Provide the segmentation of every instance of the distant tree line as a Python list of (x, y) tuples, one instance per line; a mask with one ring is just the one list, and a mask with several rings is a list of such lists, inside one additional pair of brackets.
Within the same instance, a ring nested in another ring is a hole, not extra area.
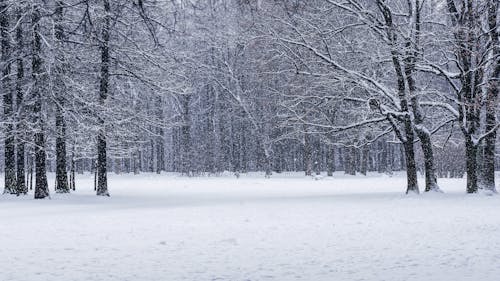
[(48, 172), (56, 172), (55, 191), (64, 194), (75, 188), (75, 173), (94, 172), (96, 195), (109, 196), (106, 173), (177, 172), (189, 176), (217, 175), (229, 170), (236, 174), (262, 170), (267, 176), (286, 171), (301, 171), (308, 175), (340, 171), (349, 174), (407, 172), (406, 192), (419, 192), (417, 173), (425, 176), (425, 191), (440, 191), (438, 177), (467, 177), (467, 193), (495, 192), (495, 167), (500, 167), (498, 157), (500, 45), (499, 3), (495, 0), (260, 0), (252, 1), (230, 0), (161, 1), (157, 0), (0, 0), (0, 55), (2, 108), (0, 157), (5, 177), (4, 193), (21, 195), (33, 188), (35, 199), (49, 196)]

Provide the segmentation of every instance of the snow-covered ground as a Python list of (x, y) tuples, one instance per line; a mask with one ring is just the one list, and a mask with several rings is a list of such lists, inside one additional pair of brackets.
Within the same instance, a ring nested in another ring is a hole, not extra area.
[(0, 281), (21, 280), (114, 280), (118, 281), (137, 280), (243, 280), (399, 280), (472, 280), (493, 281), (500, 280), (500, 196), (466, 195), (464, 179), (441, 179), (440, 184), (445, 194), (404, 195), (405, 178), (401, 176), (390, 177), (377, 175), (365, 177), (348, 177), (338, 173), (335, 177), (316, 180), (297, 174), (274, 175), (270, 180), (260, 175), (244, 175), (238, 179), (230, 176), (220, 177), (188, 178), (171, 175), (110, 175), (110, 199), (93, 196), (91, 175), (81, 176), (77, 183), (77, 191), (69, 195), (52, 194), (52, 200), (33, 200), (31, 196), (19, 198), (8, 195), (0, 196)]

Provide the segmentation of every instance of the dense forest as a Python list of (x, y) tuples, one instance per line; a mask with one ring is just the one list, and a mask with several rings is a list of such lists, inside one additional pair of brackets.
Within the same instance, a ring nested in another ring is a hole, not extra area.
[[(109, 196), (106, 173), (176, 172), (188, 176), (217, 175), (225, 171), (238, 174), (261, 170), (267, 176), (286, 171), (302, 171), (307, 175), (343, 171), (348, 174), (405, 171), (407, 178), (406, 192), (419, 192), (418, 173), (425, 175), (425, 191), (440, 191), (438, 177), (467, 177), (466, 192), (495, 191), (495, 167), (500, 167), (497, 132), (499, 128), (500, 14), (499, 0), (118, 0), (0, 0), (1, 94), (1, 164), (5, 177), (4, 193), (22, 195), (33, 187), (35, 199), (49, 197), (49, 187), (63, 194), (75, 188), (75, 173), (95, 172), (97, 195)], [(47, 172), (56, 172), (56, 184), (47, 181)]]

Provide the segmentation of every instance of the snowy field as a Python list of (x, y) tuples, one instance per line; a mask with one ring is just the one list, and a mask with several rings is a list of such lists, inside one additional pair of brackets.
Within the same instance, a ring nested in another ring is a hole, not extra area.
[(77, 191), (69, 195), (52, 194), (52, 200), (35, 201), (31, 197), (0, 196), (0, 281), (21, 280), (114, 280), (118, 281), (139, 280), (308, 280), (370, 280), (447, 280), (500, 281), (500, 196), (465, 195), (465, 180), (441, 179), (440, 184), (445, 194), (404, 195), (405, 178), (401, 176), (348, 177), (338, 173), (335, 177), (316, 180), (297, 174), (276, 175), (269, 179), (260, 176), (187, 178), (170, 175), (110, 175), (111, 198), (98, 198), (93, 195), (91, 175), (81, 176), (77, 183)]

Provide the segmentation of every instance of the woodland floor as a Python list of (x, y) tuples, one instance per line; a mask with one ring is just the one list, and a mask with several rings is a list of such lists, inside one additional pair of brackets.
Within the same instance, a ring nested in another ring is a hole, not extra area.
[[(338, 173), (332, 178), (312, 179), (299, 174), (280, 174), (266, 180), (261, 174), (243, 175), (238, 179), (232, 176), (189, 178), (170, 175), (110, 175), (110, 198), (99, 198), (93, 195), (91, 175), (78, 176), (77, 191), (68, 195), (52, 194), (52, 200), (34, 200), (32, 195), (21, 197), (0, 194), (0, 281), (77, 280), (150, 281), (167, 280), (305, 280), (310, 281), (329, 280), (407, 280), (498, 281), (500, 277), (500, 196), (466, 195), (464, 179), (442, 179), (438, 181), (445, 194), (404, 195), (405, 178), (400, 174), (393, 177), (377, 175), (350, 177)], [(49, 180), (53, 186), (53, 174)]]

